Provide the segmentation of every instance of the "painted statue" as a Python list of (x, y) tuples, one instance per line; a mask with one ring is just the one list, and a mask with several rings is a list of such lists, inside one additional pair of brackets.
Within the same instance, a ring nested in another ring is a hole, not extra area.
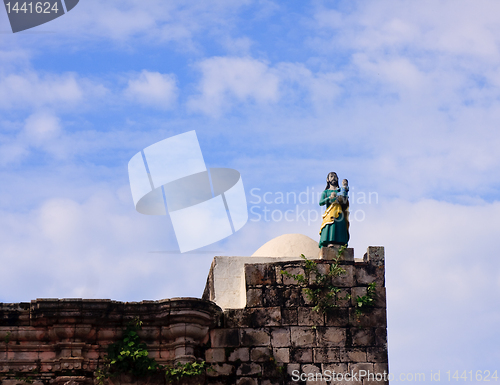
[(349, 238), (349, 207), (348, 192), (349, 190), (347, 178), (342, 181), (342, 187), (339, 187), (337, 174), (334, 172), (330, 172), (327, 177), (327, 185), (321, 196), (319, 203), (320, 206), (326, 205), (326, 210), (323, 215), (323, 219), (320, 231), (320, 236), (319, 247), (331, 247), (334, 245), (347, 245)]

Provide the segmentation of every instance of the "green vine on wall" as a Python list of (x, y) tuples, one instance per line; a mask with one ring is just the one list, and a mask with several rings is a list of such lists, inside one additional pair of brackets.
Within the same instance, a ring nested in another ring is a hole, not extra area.
[[(333, 259), (327, 274), (320, 273), (317, 262), (307, 259), (302, 253), (301, 257), (305, 262), (305, 274), (292, 274), (284, 270), (280, 271), (282, 275), (292, 278), (302, 287), (304, 292), (313, 305), (313, 311), (326, 313), (332, 309), (338, 307), (337, 301), (342, 300), (348, 300), (352, 297), (348, 294), (343, 297), (338, 298), (338, 293), (342, 290), (332, 284), (332, 278), (343, 276), (346, 272), (339, 264), (340, 259), (347, 246), (345, 245), (339, 248), (337, 256)], [(375, 294), (376, 282), (368, 284), (367, 290), (367, 294), (356, 298), (355, 313), (358, 320), (368, 309), (374, 306), (376, 293)], [(314, 280), (310, 284), (310, 279), (311, 273), (314, 273)]]
[(11, 334), (11, 332), (7, 332), (4, 338), (4, 343), (7, 344), (10, 342)]
[(377, 283), (373, 282), (368, 285), (367, 290), (367, 294), (362, 296), (357, 296), (356, 301), (356, 307), (355, 312), (358, 319), (367, 309), (374, 306), (376, 293), (375, 292), (376, 284)]
[(96, 371), (95, 376), (98, 383), (103, 385), (108, 378), (117, 376), (121, 374), (130, 374), (137, 377), (145, 377), (160, 373), (163, 373), (167, 382), (174, 382), (186, 377), (193, 377), (202, 374), (207, 366), (206, 361), (182, 364), (180, 363), (174, 366), (167, 366), (158, 364), (155, 359), (148, 356), (147, 345), (140, 341), (138, 331), (142, 329), (142, 321), (136, 319), (128, 324), (121, 340), (109, 345), (107, 351), (107, 355), (104, 359), (104, 367)]
[[(326, 274), (320, 273), (317, 262), (307, 259), (302, 253), (301, 257), (305, 262), (305, 274), (292, 274), (284, 270), (280, 271), (282, 275), (292, 278), (301, 286), (303, 286), (303, 290), (307, 297), (313, 305), (313, 310), (319, 312), (325, 313), (338, 306), (337, 301), (350, 299), (349, 293), (344, 297), (338, 297), (338, 293), (342, 290), (332, 284), (332, 278), (338, 277), (343, 275), (347, 272), (339, 265), (339, 261), (343, 253), (347, 246), (345, 245), (339, 249), (336, 257), (331, 262), (330, 267)], [(311, 273), (314, 273), (314, 279), (310, 284)]]

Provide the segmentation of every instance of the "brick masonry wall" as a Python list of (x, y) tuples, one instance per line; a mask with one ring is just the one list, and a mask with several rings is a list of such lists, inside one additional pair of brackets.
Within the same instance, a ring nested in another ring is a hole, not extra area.
[[(340, 263), (346, 271), (345, 275), (334, 279), (332, 283), (341, 290), (337, 297), (351, 296), (350, 300), (338, 301), (338, 306), (327, 313), (314, 311), (301, 286), (293, 278), (282, 275), (281, 271), (285, 270), (293, 274), (304, 274), (304, 261), (273, 263), (245, 265), (247, 305), (244, 309), (225, 310), (224, 315), (224, 327), (210, 330), (210, 347), (205, 354), (206, 361), (212, 363), (214, 371), (208, 373), (208, 384), (264, 385), (279, 384), (330, 384), (345, 383), (357, 385), (386, 383), (368, 375), (388, 373), (384, 252), (383, 247), (370, 247), (362, 262), (352, 260), (352, 249)], [(375, 306), (360, 316), (355, 314), (356, 297), (366, 295), (368, 284), (376, 282)], [(329, 375), (338, 375), (353, 374), (348, 381), (330, 381)], [(319, 270), (327, 272), (332, 262), (328, 260), (317, 260)], [(312, 376), (319, 381), (307, 381)], [(293, 381), (301, 375), (303, 380)]]
[[(158, 363), (166, 365), (188, 362), (204, 356), (205, 345), (208, 341), (210, 329), (219, 326), (222, 314), (221, 309), (211, 302), (193, 298), (177, 298), (169, 300), (133, 302), (129, 303), (107, 300), (57, 299), (38, 299), (29, 303), (7, 304), (0, 304), (0, 380), (2, 385), (15, 385), (29, 383), (40, 384), (90, 385), (94, 383), (94, 371), (101, 367), (109, 345), (120, 339), (127, 324), (138, 317), (143, 323), (143, 328), (138, 333), (142, 341), (147, 344), (150, 357), (155, 358)], [(165, 384), (164, 377), (141, 379), (124, 376), (112, 380), (109, 384)]]

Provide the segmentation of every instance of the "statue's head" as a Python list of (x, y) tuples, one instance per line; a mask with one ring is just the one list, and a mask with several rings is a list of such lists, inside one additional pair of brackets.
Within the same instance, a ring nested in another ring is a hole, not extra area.
[(327, 184), (326, 188), (327, 190), (330, 185), (333, 186), (338, 186), (338, 177), (336, 173), (334, 172), (330, 172), (327, 176)]

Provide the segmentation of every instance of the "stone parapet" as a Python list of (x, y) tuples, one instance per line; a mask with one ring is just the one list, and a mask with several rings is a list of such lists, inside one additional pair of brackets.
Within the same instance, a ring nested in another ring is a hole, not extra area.
[[(307, 381), (294, 381), (294, 373), (298, 375), (312, 373), (324, 373), (326, 380), (332, 371), (344, 375), (365, 370), (374, 373), (388, 373), (387, 332), (384, 256), (384, 247), (370, 247), (362, 259), (353, 259), (352, 249), (338, 262), (347, 273), (333, 279), (330, 283), (339, 289), (337, 306), (325, 313), (313, 310), (313, 305), (304, 293), (303, 288), (291, 277), (283, 275), (281, 271), (287, 271), (291, 274), (305, 274), (305, 261), (275, 261), (264, 263), (245, 264), (246, 307), (242, 309), (227, 309), (224, 313), (224, 327), (215, 329), (210, 332), (211, 349), (206, 351), (205, 359), (214, 365), (215, 371), (208, 374), (208, 384), (305, 384)], [(375, 299), (372, 307), (362, 314), (356, 312), (357, 298), (366, 295), (370, 283), (375, 283)], [(334, 256), (326, 249), (321, 255), (322, 259), (314, 260), (320, 272), (328, 272)], [(365, 384), (376, 383), (362, 380), (345, 383)], [(342, 383), (337, 381), (309, 382), (310, 383)], [(204, 293), (210, 293), (210, 286)]]
[(175, 298), (171, 300), (131, 302), (126, 303), (108, 300), (56, 299), (38, 299), (30, 303), (12, 304), (0, 304), (0, 377), (6, 385), (16, 377), (35, 377), (46, 382), (56, 383), (72, 381), (76, 383), (92, 383), (95, 371), (101, 365), (108, 345), (120, 339), (124, 330), (129, 322), (139, 318), (144, 325), (138, 333), (142, 341), (147, 344), (150, 357), (155, 358), (158, 363), (165, 365), (190, 362), (204, 355), (203, 345), (207, 343), (210, 329), (220, 326), (222, 313), (221, 309), (211, 302), (193, 298)]

